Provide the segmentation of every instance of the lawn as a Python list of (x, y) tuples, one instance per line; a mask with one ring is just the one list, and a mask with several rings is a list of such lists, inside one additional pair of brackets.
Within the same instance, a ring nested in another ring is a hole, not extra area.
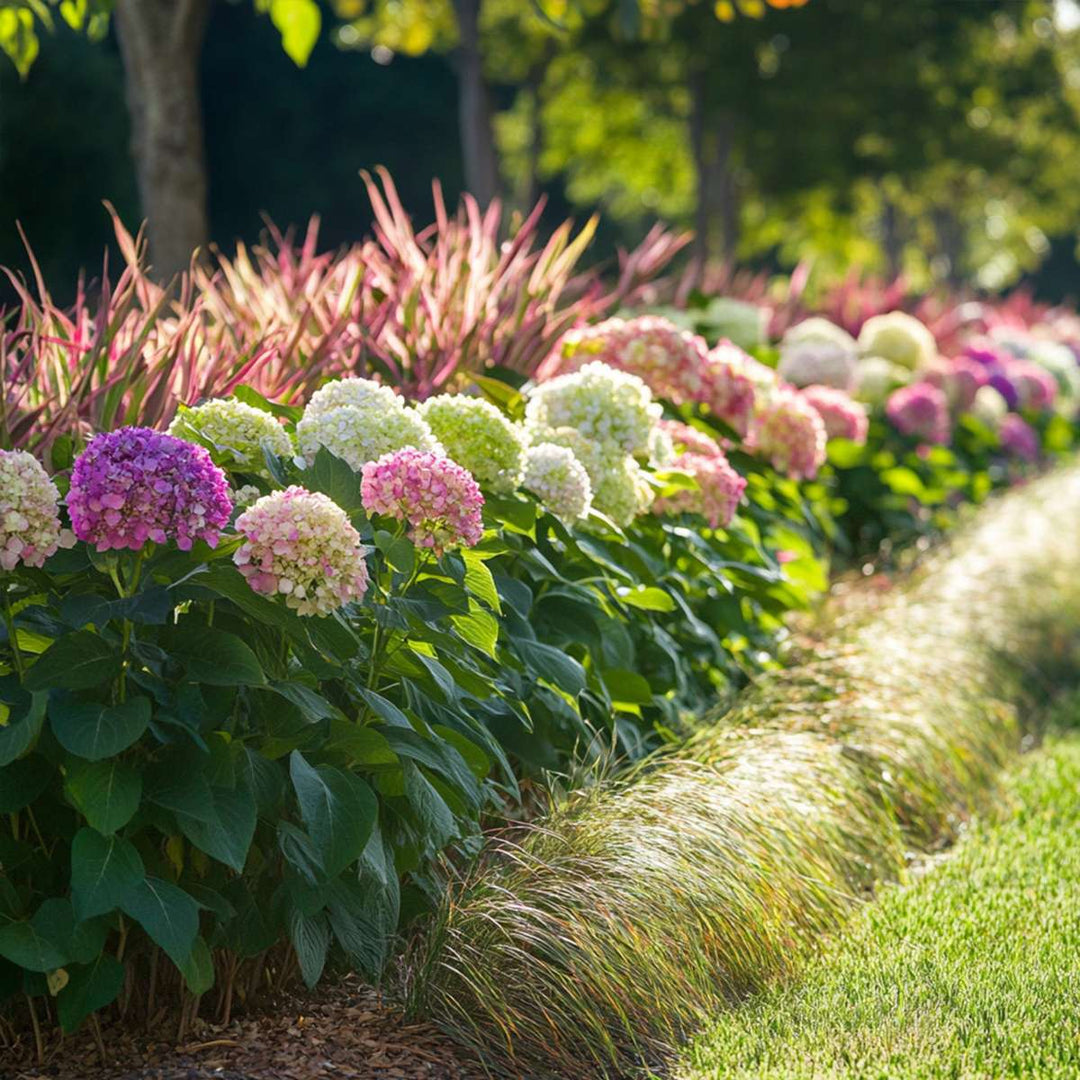
[(929, 1078), (1080, 1077), (1080, 735), (1058, 737), (1031, 756), (1009, 786), (1012, 805), (1005, 819), (975, 826), (957, 849), (906, 886), (890, 888), (864, 909), (852, 927), (812, 965), (798, 984), (769, 991), (722, 1017), (687, 1050), (679, 1080), (723, 1078)]

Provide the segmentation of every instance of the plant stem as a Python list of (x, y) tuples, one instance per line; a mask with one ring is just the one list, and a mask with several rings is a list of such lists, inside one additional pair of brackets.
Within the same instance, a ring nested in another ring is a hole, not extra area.
[(25, 667), (18, 641), (11, 601), (10, 594), (6, 586), (3, 586), (3, 615), (15, 668), (21, 682), (25, 673)]

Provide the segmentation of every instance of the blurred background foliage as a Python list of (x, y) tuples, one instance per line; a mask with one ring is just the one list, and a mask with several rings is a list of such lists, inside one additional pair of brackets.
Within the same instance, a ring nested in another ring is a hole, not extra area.
[[(801, 0), (720, 0), (254, 0), (128, 0), (126, 7), (201, 10), (194, 55), (206, 191), (203, 235), (226, 249), (257, 237), (268, 219), (284, 227), (320, 214), (323, 246), (353, 241), (369, 229), (371, 216), (358, 170), (386, 164), (407, 207), (422, 218), (430, 213), (430, 180), (439, 177), (451, 201), (466, 187), (484, 203), (497, 196), (523, 210), (545, 194), (548, 224), (601, 209), (596, 258), (640, 237), (656, 217), (695, 227), (698, 260), (724, 258), (781, 272), (807, 259), (818, 283), (841, 276), (854, 265), (926, 287), (938, 281), (995, 290), (1026, 280), (1052, 300), (1078, 291), (1077, 220), (1080, 209), (1080, 7), (1075, 0)], [(0, 44), (15, 62), (0, 69), (0, 263), (28, 266), (15, 222), (21, 222), (53, 288), (73, 291), (79, 266), (96, 268), (111, 231), (101, 200), (113, 201), (126, 223), (137, 224), (149, 200), (132, 161), (133, 80), (115, 36), (126, 4), (98, 0), (0, 0)]]

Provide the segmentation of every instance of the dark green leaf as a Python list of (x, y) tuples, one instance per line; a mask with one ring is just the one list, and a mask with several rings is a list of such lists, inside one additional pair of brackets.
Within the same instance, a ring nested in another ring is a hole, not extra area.
[(73, 1033), (87, 1016), (111, 1003), (119, 994), (124, 982), (124, 967), (115, 957), (103, 951), (87, 966), (72, 967), (69, 971), (69, 981), (57, 998), (57, 1006), (61, 1029), (67, 1034)]
[(369, 786), (359, 777), (329, 766), (311, 767), (297, 750), (290, 755), (290, 773), (299, 804), (302, 818), (318, 850), (327, 877), (335, 877), (362, 854), (377, 817), (377, 802)]
[(37, 692), (31, 695), (25, 694), (19, 695), (23, 700), (8, 703), (10, 710), (6, 723), (0, 726), (0, 768), (8, 765), (26, 753), (34, 744), (43, 726), (47, 696), (44, 692)]
[(174, 655), (186, 668), (190, 679), (195, 682), (219, 686), (262, 686), (266, 680), (258, 660), (251, 648), (236, 635), (213, 628), (182, 625), (170, 639), (170, 648)]
[(238, 872), (242, 872), (254, 834), (256, 823), (256, 809), (254, 797), (245, 785), (236, 789), (216, 788), (211, 789), (213, 820), (208, 822), (181, 814), (176, 815), (179, 827), (188, 840), (198, 848)]
[(198, 931), (198, 905), (188, 894), (168, 881), (154, 877), (145, 877), (137, 886), (126, 893), (121, 905), (123, 911), (138, 922), (154, 942), (160, 946), (181, 970), (188, 963)]
[(53, 774), (53, 768), (41, 756), (33, 755), (18, 760), (0, 769), (0, 814), (12, 813), (21, 809), (38, 797), (48, 784)]
[(112, 680), (120, 673), (121, 657), (99, 635), (87, 630), (78, 630), (60, 637), (38, 658), (27, 674), (24, 684), (27, 690), (69, 689), (73, 690), (90, 688)]
[(73, 838), (71, 852), (71, 875), (72, 901), (77, 917), (84, 920), (109, 912), (122, 905), (127, 894), (136, 888), (146, 875), (142, 860), (134, 846), (128, 841), (115, 836), (105, 837), (89, 828), (82, 828)]
[(70, 799), (92, 827), (105, 836), (110, 835), (130, 821), (139, 805), (142, 793), (142, 779), (138, 770), (116, 758), (92, 762), (75, 759), (69, 759), (65, 788)]
[(587, 677), (584, 669), (580, 663), (559, 649), (543, 643), (519, 638), (514, 643), (515, 648), (529, 669), (566, 693), (575, 696), (583, 691), (587, 684)]
[(68, 752), (91, 761), (98, 761), (119, 753), (137, 741), (146, 730), (151, 716), (151, 702), (144, 696), (129, 697), (126, 702), (114, 705), (97, 702), (83, 702), (67, 695), (52, 697), (48, 707), (49, 721), (56, 738)]
[(288, 922), (289, 936), (295, 950), (305, 984), (310, 988), (314, 987), (321, 976), (329, 949), (330, 933), (326, 918), (322, 913), (308, 917), (294, 907), (289, 913)]

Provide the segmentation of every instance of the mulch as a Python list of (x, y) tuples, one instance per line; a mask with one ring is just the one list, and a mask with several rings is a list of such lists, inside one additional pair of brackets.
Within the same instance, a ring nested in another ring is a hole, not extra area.
[(0, 1050), (0, 1080), (479, 1080), (484, 1073), (431, 1025), (409, 1021), (400, 1011), (381, 1001), (377, 992), (351, 977), (311, 995), (290, 997), (266, 1014), (237, 1019), (225, 1026), (196, 1021), (184, 1044), (117, 1025), (102, 1028), (107, 1060), (102, 1063), (92, 1031), (86, 1030), (48, 1048), (45, 1065), (36, 1064), (33, 1043)]

